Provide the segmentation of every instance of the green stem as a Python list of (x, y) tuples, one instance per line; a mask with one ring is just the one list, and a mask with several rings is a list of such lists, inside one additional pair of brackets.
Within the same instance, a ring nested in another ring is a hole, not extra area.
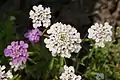
[(76, 73), (78, 70), (79, 66), (79, 62), (77, 62), (76, 67)]
[(37, 44), (31, 43), (34, 50), (36, 50), (37, 46), (35, 45)]
[(11, 79), (8, 80), (15, 80), (21, 75), (18, 74), (16, 75)]
[(43, 80), (48, 80), (48, 78), (50, 70), (52, 70), (54, 63), (55, 58), (53, 56), (49, 65), (49, 69), (47, 71), (45, 75), (45, 79)]
[(36, 62), (29, 58), (28, 59), (29, 61), (35, 64), (38, 64)]
[(63, 66), (64, 64), (64, 57), (60, 57), (60, 66)]
[(86, 38), (81, 40), (83, 41), (81, 42), (89, 41), (91, 40)]
[(94, 49), (95, 48), (91, 49), (90, 54), (89, 52), (88, 58), (91, 58), (93, 54), (94, 50)]
[(49, 36), (45, 34), (42, 36), (47, 37)]
[(77, 53), (76, 58), (76, 65), (75, 63), (76, 67), (76, 73), (79, 67), (79, 61), (78, 56), (79, 58), (79, 53)]
[(43, 34), (41, 35), (42, 37), (47, 30), (47, 27), (42, 33)]
[(55, 58), (52, 58), (52, 59), (49, 66), (49, 70), (52, 70), (54, 63)]
[(65, 59), (64, 57), (64, 61), (65, 65), (67, 64)]

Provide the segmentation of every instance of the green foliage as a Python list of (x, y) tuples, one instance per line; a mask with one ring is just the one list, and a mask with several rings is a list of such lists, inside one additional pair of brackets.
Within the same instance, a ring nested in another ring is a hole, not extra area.
[[(120, 75), (119, 77), (120, 73), (120, 70), (119, 72), (120, 66), (119, 67), (120, 59), (120, 44), (114, 44), (114, 42), (109, 43), (111, 42), (107, 43), (106, 42), (106, 47), (102, 48), (95, 48), (93, 45), (93, 47), (90, 51), (90, 53), (82, 58), (82, 65), (84, 62), (84, 64), (87, 68), (87, 69), (84, 76), (85, 76), (87, 80), (96, 80), (96, 74), (99, 73), (103, 73), (105, 78), (105, 80), (120, 80)], [(85, 63), (86, 61), (90, 63)]]
[(4, 18), (0, 23), (0, 63), (3, 64), (8, 64), (8, 59), (3, 55), (4, 53), (4, 49), (8, 44), (10, 42), (15, 39), (16, 39), (15, 33), (15, 29), (14, 20), (11, 20), (11, 16), (5, 16)]

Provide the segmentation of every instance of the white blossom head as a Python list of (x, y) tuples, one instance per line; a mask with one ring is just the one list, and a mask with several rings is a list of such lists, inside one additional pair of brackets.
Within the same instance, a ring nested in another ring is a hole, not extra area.
[(6, 73), (6, 69), (5, 71), (6, 67), (4, 65), (2, 66), (0, 66), (0, 80), (6, 80), (14, 78), (13, 77), (13, 76), (10, 70), (9, 69)]
[(75, 71), (73, 66), (67, 67), (69, 66), (64, 65), (64, 70), (59, 78), (61, 79), (59, 80), (81, 80), (81, 76), (79, 75), (77, 75), (79, 76), (75, 75)]
[(45, 8), (41, 5), (37, 5), (39, 6), (33, 6), (33, 10), (32, 11), (31, 9), (29, 13), (30, 17), (28, 17), (32, 19), (33, 27), (36, 28), (42, 26), (46, 28), (51, 24), (50, 17), (51, 19), (51, 12), (49, 7), (47, 8)]
[(88, 38), (90, 38), (96, 41), (95, 42), (96, 48), (97, 46), (100, 47), (104, 47), (105, 46), (105, 42), (110, 41), (112, 41), (112, 29), (111, 31), (112, 27), (113, 26), (110, 26), (108, 22), (105, 22), (103, 26), (103, 24), (95, 23), (95, 24), (91, 26), (92, 27), (88, 29), (88, 34), (89, 32)]
[(45, 38), (44, 41), (46, 45), (46, 46), (49, 50), (50, 51), (52, 52), (52, 56), (54, 56), (58, 55), (62, 57), (70, 58), (71, 57), (71, 53), (73, 52), (78, 53), (80, 51), (81, 47), (80, 42), (81, 44), (80, 33), (78, 33), (76, 29), (70, 25), (68, 25), (60, 23), (56, 22), (58, 23), (53, 24), (47, 32), (49, 34), (48, 38)]

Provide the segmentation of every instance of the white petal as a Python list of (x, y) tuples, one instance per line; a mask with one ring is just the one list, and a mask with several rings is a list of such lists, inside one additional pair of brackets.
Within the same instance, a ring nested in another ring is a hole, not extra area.
[(3, 69), (7, 68), (3, 65), (1, 68), (1, 70), (5, 70)]

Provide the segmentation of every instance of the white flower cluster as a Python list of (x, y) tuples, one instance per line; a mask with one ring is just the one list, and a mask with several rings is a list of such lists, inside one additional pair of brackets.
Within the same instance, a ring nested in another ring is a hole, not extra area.
[(102, 24), (95, 23), (95, 24), (91, 26), (92, 27), (88, 29), (88, 34), (89, 32), (88, 38), (90, 38), (94, 40), (95, 40), (96, 44), (95, 42), (95, 45), (100, 47), (104, 47), (106, 45), (104, 43), (108, 41), (112, 41), (112, 29), (111, 31), (112, 27), (113, 26), (110, 26), (108, 22), (105, 22), (104, 25)]
[(67, 67), (69, 66), (64, 65), (64, 71), (61, 75), (60, 78), (60, 80), (81, 80), (81, 76), (79, 75), (77, 75), (79, 76), (75, 75), (75, 71), (73, 66)]
[(52, 52), (52, 56), (60, 55), (62, 57), (70, 58), (71, 56), (70, 52), (71, 53), (73, 52), (78, 53), (80, 51), (81, 47), (80, 43), (81, 43), (80, 35), (75, 28), (71, 27), (71, 25), (68, 25), (60, 23), (56, 22), (58, 23), (53, 24), (47, 32), (49, 34), (48, 38), (45, 38), (44, 41), (46, 45), (47, 49), (48, 47), (50, 52), (51, 51)]
[(20, 70), (25, 68), (25, 64), (21, 63), (13, 64), (12, 62), (8, 63), (10, 64), (12, 69), (15, 71)]
[(33, 27), (36, 28), (42, 26), (46, 28), (51, 24), (50, 17), (51, 19), (51, 12), (49, 7), (47, 8), (45, 8), (41, 5), (37, 5), (39, 6), (33, 6), (33, 11), (32, 9), (29, 13), (30, 17), (28, 18), (31, 18), (33, 23)]
[(96, 80), (104, 80), (104, 74), (102, 73), (97, 73), (96, 76)]
[(4, 66), (0, 66), (0, 80), (6, 80), (14, 78), (13, 77), (13, 76), (10, 70), (9, 69), (6, 73), (5, 71), (6, 67)]

